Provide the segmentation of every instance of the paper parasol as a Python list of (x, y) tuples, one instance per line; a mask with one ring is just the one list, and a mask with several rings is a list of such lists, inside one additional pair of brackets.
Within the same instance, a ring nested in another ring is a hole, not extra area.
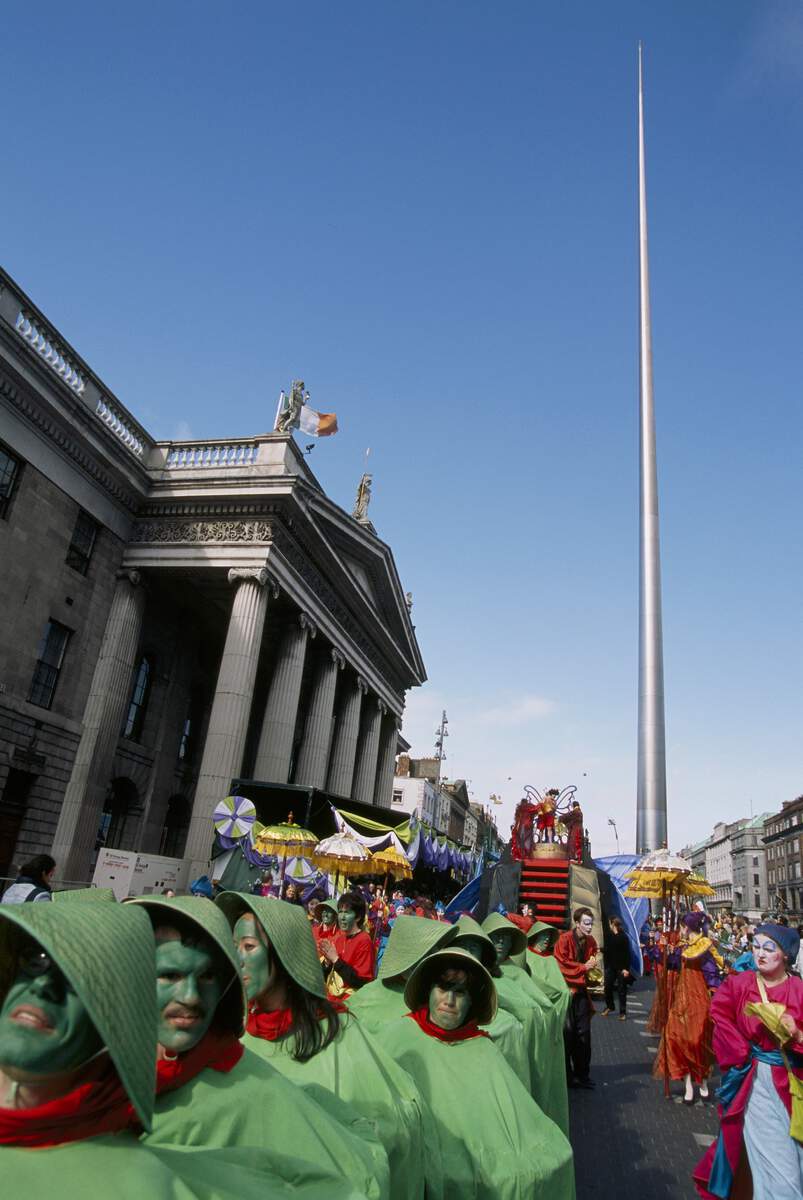
[(288, 855), (308, 857), (318, 840), (316, 834), (294, 823), (290, 812), (287, 822), (262, 827), (254, 841), (254, 849), (259, 853), (266, 856), (274, 855), (287, 857)]
[(630, 898), (664, 899), (671, 893), (677, 896), (707, 896), (714, 895), (714, 889), (701, 877), (687, 871), (657, 870), (643, 870), (637, 869), (629, 873), (630, 881), (624, 895)]
[(370, 856), (376, 869), (375, 873), (388, 875), (395, 880), (412, 878), (412, 868), (408, 859), (393, 846), (389, 846), (385, 849), (377, 851)]
[(253, 802), (245, 797), (230, 795), (218, 803), (212, 814), (215, 828), (220, 834), (228, 838), (237, 839), (247, 835), (254, 823), (256, 815), (256, 810)]
[(378, 873), (368, 850), (349, 833), (338, 833), (319, 842), (312, 853), (308, 856), (321, 870), (349, 875), (369, 874)]

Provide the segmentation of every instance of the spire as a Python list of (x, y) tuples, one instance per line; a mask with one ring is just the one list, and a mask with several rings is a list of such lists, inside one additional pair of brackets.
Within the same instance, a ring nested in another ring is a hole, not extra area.
[(638, 126), (640, 401), (640, 566), (638, 752), (636, 852), (640, 854), (665, 846), (667, 834), (665, 728), (659, 523), (651, 334), (644, 129), (642, 47), (639, 42), (638, 67)]

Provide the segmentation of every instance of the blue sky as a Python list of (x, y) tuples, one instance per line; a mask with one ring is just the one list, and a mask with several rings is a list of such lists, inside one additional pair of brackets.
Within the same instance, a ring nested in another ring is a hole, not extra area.
[(318, 409), (337, 412), (342, 432), (315, 447), (311, 462), (328, 494), (350, 508), (368, 446), (375, 484), (371, 515), (409, 588), (430, 682), (409, 700), (405, 731), (417, 753), (428, 753), (442, 707), (450, 715), (447, 774), (468, 778), (478, 801), (501, 791), (500, 826), (507, 827), (521, 787), (578, 784), (596, 852), (614, 850), (607, 818), (617, 819), (623, 850), (634, 843), (637, 637), (637, 337), (635, 159), (635, 44), (644, 39), (654, 348), (662, 527), (670, 838), (675, 847), (705, 834), (714, 822), (778, 807), (801, 792), (801, 445), (803, 185), (803, 8), (786, 0), (717, 4), (375, 3), (91, 5), (79, 2), (5, 14), (2, 262), (151, 433), (160, 437), (245, 436), (271, 427), (278, 389), (303, 376)]

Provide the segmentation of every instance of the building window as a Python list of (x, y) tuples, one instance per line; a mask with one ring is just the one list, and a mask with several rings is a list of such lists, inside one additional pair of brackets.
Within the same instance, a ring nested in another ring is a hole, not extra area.
[(138, 667), (132, 696), (122, 734), (127, 739), (135, 741), (140, 740), (144, 723), (150, 689), (151, 675), (151, 663), (148, 657), (143, 657)]
[(167, 857), (180, 858), (183, 853), (189, 828), (191, 812), (191, 807), (186, 798), (181, 795), (173, 795), (168, 802), (164, 823), (161, 834), (159, 854)]
[(66, 564), (81, 574), (86, 575), (96, 540), (99, 526), (85, 511), (79, 510), (70, 545), (67, 552)]
[(760, 878), (758, 874), (754, 874), (753, 877), (753, 883), (755, 887), (759, 886), (760, 882)]
[(137, 788), (129, 778), (119, 777), (113, 780), (105, 799), (97, 840), (98, 847), (104, 846), (113, 849), (131, 849), (129, 843), (134, 836), (139, 810)]
[(752, 859), (752, 865), (754, 868), (759, 866), (759, 861), (758, 856), (753, 856)]
[(38, 650), (37, 659), (28, 698), (30, 703), (49, 709), (51, 706), (71, 631), (56, 621), (50, 620), (47, 624)]
[(754, 907), (759, 909), (760, 905), (760, 894), (757, 890), (754, 893)]
[(0, 519), (5, 519), (8, 514), (14, 492), (18, 484), (22, 468), (22, 461), (14, 455), (4, 446), (0, 443)]

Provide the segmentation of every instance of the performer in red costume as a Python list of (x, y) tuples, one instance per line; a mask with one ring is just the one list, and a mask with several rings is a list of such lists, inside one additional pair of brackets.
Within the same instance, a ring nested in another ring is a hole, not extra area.
[(536, 825), (538, 832), (538, 841), (555, 843), (555, 825), (556, 819), (555, 800), (558, 793), (554, 789), (550, 789), (537, 807)]
[(581, 863), (583, 858), (583, 840), (584, 820), (582, 811), (579, 802), (573, 801), (568, 812), (562, 815), (562, 821), (568, 832), (568, 845), (569, 857), (576, 862)]
[(554, 957), (572, 994), (564, 1029), (564, 1043), (568, 1086), (590, 1089), (595, 1086), (589, 1074), (591, 1055), (590, 1023), (594, 1010), (587, 990), (588, 974), (598, 963), (598, 946), (591, 933), (593, 926), (593, 913), (588, 907), (580, 907), (573, 912), (574, 928), (560, 935), (555, 946)]

